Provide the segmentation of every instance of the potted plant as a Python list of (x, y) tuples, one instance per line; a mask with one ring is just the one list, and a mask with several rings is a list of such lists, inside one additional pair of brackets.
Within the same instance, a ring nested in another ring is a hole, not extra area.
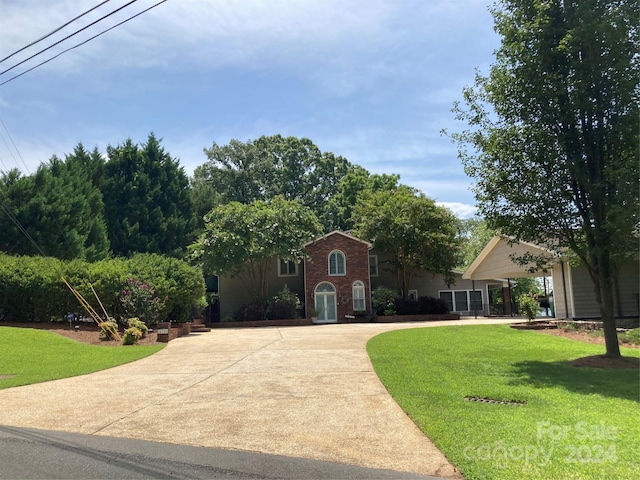
[(313, 322), (317, 321), (318, 314), (319, 314), (318, 310), (313, 307), (309, 307), (307, 310), (307, 314), (309, 318), (310, 317), (312, 321)]

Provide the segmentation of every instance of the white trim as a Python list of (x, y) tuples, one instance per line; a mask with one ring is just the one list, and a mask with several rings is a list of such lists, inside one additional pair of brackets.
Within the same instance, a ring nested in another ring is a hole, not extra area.
[[(347, 268), (347, 260), (346, 256), (344, 252), (338, 249), (333, 249), (327, 257), (327, 264), (328, 268), (327, 271), (329, 276), (346, 276)], [(343, 261), (344, 272), (340, 273), (339, 272), (337, 257), (336, 258), (336, 271), (339, 273), (331, 273), (331, 256), (334, 254), (341, 254)]]
[[(366, 298), (366, 294), (365, 283), (361, 280), (355, 280), (352, 284), (352, 306), (354, 311), (367, 311)], [(362, 300), (363, 308), (356, 308), (355, 302), (356, 300), (356, 287), (361, 293), (363, 298), (358, 298), (358, 300)]]
[(331, 232), (323, 235), (315, 239), (304, 244), (304, 246), (307, 246), (321, 240), (324, 240), (333, 235), (338, 234), (350, 239), (363, 243), (367, 245), (369, 249), (373, 249), (373, 245), (371, 243), (354, 236), (342, 231), (335, 230)]
[[(291, 260), (285, 260), (280, 257), (278, 257), (277, 272), (278, 270), (278, 277), (294, 277), (299, 275), (299, 262), (298, 262)], [(293, 264), (295, 273), (291, 274), (290, 273), (286, 274), (282, 274), (281, 269), (281, 262), (285, 262), (287, 264)]]

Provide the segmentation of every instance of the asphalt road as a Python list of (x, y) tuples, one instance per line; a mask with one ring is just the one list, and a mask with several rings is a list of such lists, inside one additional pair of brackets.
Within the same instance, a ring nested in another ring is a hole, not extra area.
[(188, 446), (129, 439), (34, 429), (0, 426), (0, 479), (168, 479), (172, 478), (197, 479), (435, 479), (439, 477), (360, 467), (338, 463), (240, 451)]

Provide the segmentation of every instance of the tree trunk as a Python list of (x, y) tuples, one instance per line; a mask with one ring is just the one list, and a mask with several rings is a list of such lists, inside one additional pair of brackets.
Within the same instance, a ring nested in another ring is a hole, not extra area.
[(610, 258), (606, 255), (602, 255), (599, 260), (599, 267), (597, 271), (597, 287), (599, 290), (601, 315), (602, 317), (606, 351), (605, 356), (613, 358), (620, 358), (621, 356), (616, 327), (614, 282), (612, 274), (614, 269), (612, 267)]

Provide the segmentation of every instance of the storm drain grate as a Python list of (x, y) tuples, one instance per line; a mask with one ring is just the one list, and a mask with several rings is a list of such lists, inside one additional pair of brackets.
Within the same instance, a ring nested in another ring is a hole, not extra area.
[(527, 403), (526, 401), (518, 400), (511, 400), (497, 399), (485, 397), (465, 396), (465, 400), (481, 403), (486, 403), (508, 405), (526, 405)]

